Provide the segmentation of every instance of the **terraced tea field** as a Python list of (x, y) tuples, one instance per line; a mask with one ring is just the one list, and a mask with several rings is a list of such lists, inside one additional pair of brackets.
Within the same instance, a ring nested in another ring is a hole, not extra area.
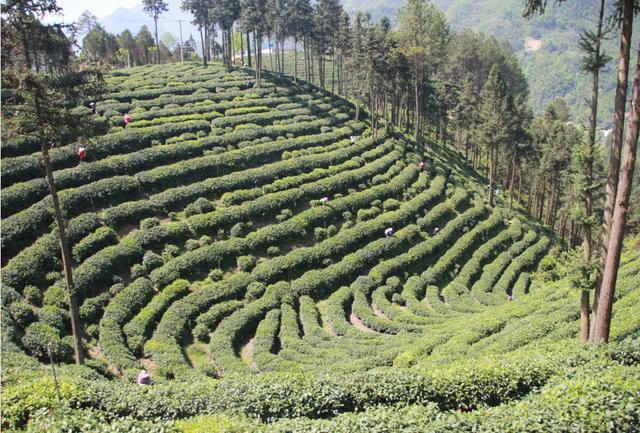
[[(473, 431), (549, 431), (564, 415), (576, 420), (577, 431), (627, 431), (639, 421), (638, 347), (640, 279), (640, 253), (630, 251), (620, 272), (612, 336), (621, 341), (607, 349), (582, 348), (575, 340), (579, 327), (578, 294), (564, 282), (546, 284), (531, 278), (554, 239), (520, 209), (509, 216), (502, 196), (494, 208), (487, 207), (485, 183), (457, 154), (434, 143), (421, 149), (399, 131), (372, 131), (366, 120), (356, 124), (353, 104), (306, 84), (294, 85), (265, 74), (262, 89), (254, 88), (252, 72), (186, 63), (118, 70), (109, 77), (110, 91), (97, 105), (97, 113), (109, 119), (111, 130), (87, 144), (87, 160), (78, 163), (76, 142), (50, 150), (74, 262), (74, 272), (89, 366), (63, 366), (59, 372), (64, 409), (38, 413), (37, 409), (58, 407), (50, 373), (48, 349), (61, 364), (71, 362), (67, 302), (51, 202), (42, 172), (38, 143), (2, 143), (2, 315), (4, 428), (61, 431), (63, 421), (84, 432), (110, 424), (114, 431), (155, 431), (178, 429), (198, 431)], [(610, 385), (620, 396), (599, 419), (580, 410), (606, 396), (582, 391)], [(133, 384), (141, 367), (149, 371), (156, 385), (141, 388)], [(614, 430), (599, 430), (613, 418)], [(134, 121), (124, 126), (123, 114), (129, 113)]]

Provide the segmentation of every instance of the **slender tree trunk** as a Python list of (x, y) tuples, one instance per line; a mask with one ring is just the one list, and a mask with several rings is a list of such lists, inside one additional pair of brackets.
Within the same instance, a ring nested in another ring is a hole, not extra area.
[(294, 37), (294, 83), (297, 83), (298, 68), (297, 61), (297, 37)]
[(205, 42), (203, 32), (202, 26), (201, 28), (200, 26), (199, 30), (201, 41), (202, 46), (202, 50), (203, 64), (205, 68), (208, 66), (207, 57), (206, 53)]
[(491, 146), (488, 153), (489, 159), (488, 163), (489, 169), (489, 206), (492, 207), (494, 206), (494, 172), (495, 168), (494, 163), (494, 150), (493, 146)]
[(155, 31), (156, 49), (156, 57), (157, 63), (159, 66), (160, 62), (160, 57), (159, 40), (158, 35), (157, 16), (154, 16)]
[(640, 46), (639, 46), (632, 92), (632, 98), (629, 123), (624, 143), (623, 158), (619, 182), (617, 190), (618, 194), (615, 204), (610, 236), (600, 294), (599, 304), (594, 333), (594, 339), (595, 343), (608, 342), (610, 327), (613, 301), (623, 239), (635, 164), (640, 126)]
[(129, 69), (131, 66), (131, 53), (129, 49), (127, 49), (127, 65)]
[[(81, 326), (79, 316), (79, 309), (76, 292), (73, 279), (73, 274), (71, 256), (69, 252), (68, 244), (65, 227), (53, 174), (53, 169), (51, 165), (47, 142), (41, 138), (41, 149), (43, 156), (43, 161), (47, 182), (51, 195), (55, 219), (58, 230), (58, 234), (61, 251), (63, 266), (69, 301), (69, 309), (72, 328), (73, 342), (76, 364), (80, 365), (84, 365), (84, 353), (82, 349), (81, 336)], [(34, 105), (39, 125), (45, 125), (45, 120), (41, 114), (40, 99), (36, 93), (34, 96)]]
[(336, 49), (332, 50), (332, 54), (331, 58), (332, 62), (332, 93), (335, 93), (335, 57), (334, 52), (335, 54), (335, 50)]
[(515, 182), (516, 166), (516, 161), (517, 155), (514, 151), (514, 153), (511, 165), (511, 173), (509, 185), (509, 214), (510, 216), (512, 211), (513, 197), (513, 190)]
[(247, 54), (247, 59), (248, 67), (252, 67), (251, 47), (250, 40), (250, 35), (248, 31), (246, 33)]
[(422, 85), (421, 76), (422, 74), (420, 70), (417, 70), (415, 76), (414, 84), (415, 88), (415, 114), (416, 118), (415, 125), (415, 136), (416, 143), (419, 147), (421, 143), (421, 110), (422, 104), (421, 91)]
[(244, 67), (245, 64), (244, 57), (244, 43), (243, 38), (241, 33), (239, 33), (240, 44), (241, 52), (241, 63)]
[(606, 186), (606, 201), (605, 201), (599, 260), (599, 271), (597, 276), (592, 313), (595, 318), (600, 300), (599, 292), (602, 282), (612, 221), (614, 208), (616, 200), (619, 174), (620, 158), (624, 126), (630, 57), (630, 52), (633, 22), (633, 16), (634, 0), (623, 0), (623, 18), (621, 32), (618, 73), (616, 91), (613, 122), (612, 137)]
[(272, 52), (271, 41), (270, 33), (267, 34), (268, 38), (269, 51), (270, 69), (272, 71), (274, 71), (273, 64)]

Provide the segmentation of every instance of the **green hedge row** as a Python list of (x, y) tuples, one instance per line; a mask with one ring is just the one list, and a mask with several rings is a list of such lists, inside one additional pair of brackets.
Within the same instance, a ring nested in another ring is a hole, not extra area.
[(119, 244), (102, 249), (88, 259), (75, 269), (75, 275), (76, 289), (81, 297), (94, 293), (100, 288), (110, 284), (113, 275), (118, 275), (122, 270), (127, 269), (134, 263), (140, 262), (145, 252), (150, 249), (157, 249), (168, 243), (181, 243), (191, 235), (189, 227), (184, 222), (171, 222), (135, 232), (122, 239)]
[[(168, 189), (152, 196), (152, 200), (160, 203), (168, 209), (178, 209), (187, 201), (197, 197), (211, 195), (228, 191), (233, 191), (239, 188), (243, 188), (262, 185), (268, 186), (274, 180), (296, 171), (306, 168), (309, 162), (313, 161), (309, 167), (314, 167), (318, 159), (308, 158), (294, 160), (280, 161), (269, 164), (264, 160), (264, 165), (213, 178), (183, 186)], [(322, 145), (340, 139), (359, 130), (354, 127), (344, 127), (327, 134), (319, 134), (293, 139), (282, 140), (282, 143), (310, 143)], [(231, 155), (244, 155), (249, 159), (233, 161), (233, 166), (246, 166), (251, 164), (252, 154), (243, 150), (226, 152)], [(279, 145), (279, 141), (265, 144), (264, 151), (268, 151), (272, 148)], [(220, 155), (219, 161), (224, 161), (225, 157)]]
[(510, 223), (509, 227), (501, 232), (496, 236), (485, 243), (476, 250), (469, 261), (463, 267), (455, 279), (456, 282), (466, 287), (471, 287), (471, 285), (480, 274), (484, 265), (491, 261), (494, 257), (498, 255), (504, 246), (510, 242), (514, 242), (522, 236), (522, 225), (520, 220), (515, 219)]
[[(2, 280), (4, 284), (11, 286), (21, 291), (27, 285), (41, 285), (47, 273), (53, 270), (62, 268), (59, 250), (59, 241), (56, 227), (52, 232), (40, 238), (30, 246), (22, 250), (19, 254), (12, 258), (2, 270)], [(67, 235), (70, 248), (100, 227), (100, 222), (97, 214), (91, 213), (86, 213), (68, 221)]]
[(278, 363), (278, 357), (273, 354), (277, 347), (276, 341), (280, 327), (281, 309), (273, 309), (267, 313), (264, 319), (258, 325), (255, 336), (253, 357), (256, 364), (260, 370), (269, 370), (270, 363)]
[(307, 272), (302, 276), (291, 283), (292, 292), (299, 296), (308, 295), (315, 299), (332, 292), (333, 288), (341, 285), (360, 273), (362, 269), (378, 262), (381, 258), (393, 255), (400, 249), (410, 244), (420, 236), (418, 227), (414, 225), (408, 225), (395, 233), (392, 237), (375, 240), (357, 251), (343, 257), (340, 262), (331, 265), (322, 269), (315, 269)]
[(195, 321), (196, 324), (192, 332), (194, 340), (198, 340), (208, 342), (209, 338), (209, 333), (215, 329), (215, 328), (222, 319), (243, 306), (244, 302), (236, 300), (230, 300), (215, 304), (204, 313), (198, 316)]
[(492, 213), (487, 220), (482, 221), (458, 239), (454, 244), (449, 247), (444, 255), (442, 255), (436, 263), (423, 272), (421, 276), (427, 284), (440, 286), (443, 279), (452, 276), (445, 274), (451, 272), (454, 266), (464, 260), (464, 255), (471, 251), (475, 251), (494, 233), (503, 227), (503, 214), (499, 210)]
[(494, 286), (493, 291), (500, 293), (511, 293), (513, 289), (512, 286), (522, 271), (534, 271), (543, 255), (547, 252), (550, 242), (550, 240), (546, 237), (544, 237), (537, 242), (514, 259), (511, 262), (502, 274)]
[[(372, 268), (369, 274), (377, 284), (382, 284), (388, 277), (409, 271), (417, 266), (424, 269), (428, 263), (432, 263), (441, 253), (445, 252), (452, 238), (461, 234), (465, 229), (471, 227), (478, 220), (486, 214), (487, 210), (482, 203), (476, 203), (471, 209), (458, 216), (452, 220), (441, 230), (435, 235), (426, 239), (399, 256), (382, 262)], [(424, 218), (425, 221), (430, 221), (436, 218), (440, 218), (441, 213), (434, 208)], [(457, 200), (452, 198), (446, 202), (451, 210), (456, 203)]]
[(249, 367), (240, 359), (239, 354), (241, 345), (247, 342), (251, 334), (256, 328), (258, 324), (265, 316), (268, 311), (279, 306), (280, 302), (279, 290), (288, 290), (287, 283), (281, 282), (268, 289), (263, 297), (246, 305), (221, 321), (212, 335), (208, 348), (220, 375), (224, 375), (233, 372), (250, 372)]
[[(272, 162), (280, 158), (282, 152), (330, 142), (339, 137), (353, 132), (342, 129), (335, 135), (321, 137), (314, 135), (263, 143), (244, 148), (236, 149), (219, 154), (208, 155), (177, 162), (170, 165), (158, 167), (138, 173), (136, 177), (147, 190), (163, 190), (167, 188), (180, 186), (184, 182), (193, 182), (211, 177), (215, 172), (218, 177), (227, 173)], [(203, 149), (212, 144), (219, 146), (224, 146), (223, 139), (231, 145), (250, 139), (255, 139), (261, 136), (271, 136), (255, 128), (245, 129), (214, 138), (198, 140), (195, 145)], [(310, 122), (302, 122), (296, 126), (306, 126), (289, 133), (296, 135), (311, 132), (317, 127)], [(183, 143), (181, 147), (189, 146)]]
[(100, 337), (99, 342), (102, 350), (111, 363), (121, 371), (137, 367), (137, 361), (134, 355), (127, 345), (124, 335), (122, 331), (122, 326), (134, 316), (136, 312), (143, 308), (153, 296), (154, 292), (151, 283), (148, 279), (139, 278), (115, 296), (109, 303), (99, 324)]
[(118, 237), (115, 231), (108, 227), (100, 227), (93, 233), (89, 235), (76, 244), (72, 249), (73, 258), (78, 263), (83, 262), (84, 260), (98, 251), (108, 246), (113, 245), (118, 243)]
[[(94, 143), (85, 144), (90, 160), (98, 160), (116, 154), (140, 150), (141, 148), (150, 147), (154, 141), (161, 141), (171, 137), (180, 135), (184, 133), (195, 133), (199, 131), (210, 131), (211, 127), (207, 121), (193, 121), (173, 124), (134, 129), (128, 129), (124, 131), (97, 137)], [(3, 159), (1, 179), (4, 188), (18, 182), (23, 182), (43, 175), (42, 160), (41, 154), (36, 153), (20, 157)], [(51, 162), (55, 171), (77, 165), (78, 158), (76, 153), (77, 143), (50, 149)]]
[(104, 210), (103, 217), (105, 224), (116, 230), (123, 227), (128, 224), (136, 224), (142, 219), (159, 215), (163, 213), (163, 209), (161, 205), (149, 200), (136, 200), (122, 203)]
[(308, 108), (297, 108), (295, 109), (283, 111), (277, 110), (269, 111), (265, 113), (248, 113), (240, 115), (219, 117), (211, 121), (212, 128), (218, 127), (223, 128), (246, 124), (265, 125), (273, 124), (273, 121), (293, 118), (302, 115), (310, 115), (314, 112)]
[(503, 252), (491, 263), (484, 267), (482, 275), (478, 281), (473, 285), (472, 290), (474, 293), (491, 292), (494, 286), (507, 266), (519, 255), (526, 250), (529, 246), (533, 244), (537, 238), (537, 234), (533, 231), (529, 231), (524, 237), (523, 239), (513, 244), (508, 250)]
[(130, 349), (139, 355), (155, 321), (157, 321), (168, 307), (176, 300), (181, 298), (189, 292), (189, 282), (186, 280), (177, 280), (163, 289), (159, 294), (155, 295), (145, 307), (130, 321), (124, 326), (123, 331)]
[(199, 313), (206, 310), (214, 304), (228, 300), (240, 298), (248, 285), (255, 280), (249, 274), (239, 273), (220, 282), (204, 286), (172, 304), (164, 314), (153, 335), (145, 344), (144, 349), (145, 354), (155, 362), (158, 367), (157, 373), (163, 377), (188, 377), (193, 375), (193, 371), (182, 353), (181, 345), (192, 327), (194, 321)]
[[(284, 256), (274, 258), (258, 265), (252, 272), (258, 280), (268, 282), (274, 281), (282, 275), (286, 273), (290, 275), (293, 270), (297, 270), (320, 262), (325, 258), (339, 256), (378, 237), (388, 227), (400, 227), (411, 221), (420, 210), (426, 207), (431, 203), (441, 197), (444, 190), (444, 177), (438, 176), (432, 183), (429, 189), (419, 194), (414, 198), (402, 204), (399, 210), (384, 213), (372, 220), (356, 224), (354, 227), (340, 231), (337, 235), (321, 242), (312, 247), (301, 250), (294, 250)], [(425, 180), (426, 176), (420, 178)]]

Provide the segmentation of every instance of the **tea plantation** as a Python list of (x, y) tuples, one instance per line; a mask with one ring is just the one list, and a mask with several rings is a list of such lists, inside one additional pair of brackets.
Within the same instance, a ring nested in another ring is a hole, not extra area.
[[(551, 281), (537, 270), (553, 268), (554, 237), (517, 206), (509, 214), (507, 197), (500, 193), (493, 209), (486, 204), (486, 181), (455, 152), (433, 142), (420, 148), (398, 131), (372, 130), (366, 119), (356, 122), (354, 105), (307, 84), (279, 80), (265, 72), (261, 88), (254, 88), (252, 71), (184, 64), (138, 67), (111, 73), (110, 91), (97, 105), (97, 113), (109, 123), (110, 131), (87, 144), (87, 160), (78, 162), (76, 142), (50, 150), (73, 258), (87, 361), (83, 367), (73, 365), (67, 299), (52, 208), (37, 142), (2, 143), (2, 431), (169, 432), (640, 432), (640, 251), (629, 244), (620, 269), (612, 329), (612, 343), (599, 348), (579, 344), (579, 293), (565, 280)], [(148, 370), (155, 384), (139, 387), (135, 382), (141, 368)], [(60, 395), (56, 392), (49, 351), (55, 362)], [(123, 114), (130, 113), (133, 121), (125, 127)]]

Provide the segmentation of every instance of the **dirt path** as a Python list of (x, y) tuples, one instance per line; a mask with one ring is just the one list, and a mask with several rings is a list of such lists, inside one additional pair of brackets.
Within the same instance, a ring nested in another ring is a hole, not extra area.
[(248, 364), (250, 368), (254, 370), (259, 371), (258, 365), (255, 361), (254, 357), (255, 343), (255, 337), (254, 335), (241, 350), (241, 357), (244, 362)]
[(385, 315), (383, 311), (379, 309), (376, 305), (372, 303), (371, 305), (374, 313), (375, 314), (379, 317), (383, 318), (384, 319), (389, 320), (387, 316)]
[(368, 327), (352, 312), (350, 315), (349, 319), (351, 324), (357, 329), (363, 332), (370, 333), (378, 333), (378, 332)]

